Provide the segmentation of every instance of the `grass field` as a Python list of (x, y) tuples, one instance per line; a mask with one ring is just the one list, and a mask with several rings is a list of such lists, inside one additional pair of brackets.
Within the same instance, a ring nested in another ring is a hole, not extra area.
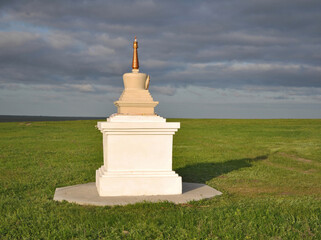
[(160, 203), (141, 203), (126, 206), (106, 207), (81, 206), (64, 202), (56, 202), (52, 200), (56, 188), (71, 185), (95, 181), (95, 170), (103, 164), (101, 133), (95, 128), (96, 120), (54, 122), (0, 123), (0, 239), (321, 239), (321, 120), (207, 120), (173, 119), (169, 121), (181, 121), (181, 128), (174, 137), (173, 168), (183, 177), (183, 181), (205, 183), (221, 191), (224, 195), (211, 199), (179, 205), (166, 202)]

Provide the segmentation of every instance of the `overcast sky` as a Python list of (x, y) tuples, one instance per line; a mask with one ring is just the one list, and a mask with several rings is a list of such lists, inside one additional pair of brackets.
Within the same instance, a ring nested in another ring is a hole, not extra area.
[(270, 1), (237, 0), (233, 1), (118, 1), (35, 1), (1, 1), (0, 6), (0, 115), (102, 116), (106, 117), (117, 111), (113, 104), (119, 97), (123, 89), (122, 74), (131, 71), (132, 41), (137, 34), (139, 46), (140, 71), (151, 75), (150, 91), (154, 99), (160, 102), (156, 109), (157, 113), (165, 117), (218, 118), (321, 118), (321, 1), (298, 0)]

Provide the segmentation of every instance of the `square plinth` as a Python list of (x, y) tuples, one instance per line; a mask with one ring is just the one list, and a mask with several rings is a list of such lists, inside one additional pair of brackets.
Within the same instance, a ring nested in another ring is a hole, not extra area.
[(180, 126), (180, 123), (167, 123), (166, 120), (157, 116), (152, 117), (150, 116), (128, 116), (116, 115), (104, 122), (97, 122), (98, 129), (102, 132), (103, 136), (104, 165), (96, 171), (96, 184), (98, 192), (100, 196), (130, 196), (153, 195), (162, 195), (181, 194), (182, 190), (182, 179), (172, 169), (172, 154), (173, 136)]
[(130, 172), (112, 172), (104, 171), (103, 167), (96, 171), (96, 184), (97, 190), (100, 196), (132, 196), (155, 195), (167, 195), (182, 194), (182, 178), (173, 172)]

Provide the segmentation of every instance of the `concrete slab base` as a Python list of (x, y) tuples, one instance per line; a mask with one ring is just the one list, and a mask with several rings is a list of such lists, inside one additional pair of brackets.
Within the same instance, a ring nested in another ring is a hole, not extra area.
[(197, 201), (198, 200), (211, 198), (218, 195), (221, 195), (222, 193), (212, 188), (205, 184), (193, 183), (189, 183), (183, 182), (182, 188), (183, 192), (182, 194), (174, 195), (165, 195), (143, 196), (121, 196), (103, 197), (99, 196), (96, 187), (95, 182), (90, 183), (82, 184), (59, 188), (56, 189), (54, 197), (54, 200), (59, 201), (65, 200), (69, 202), (76, 203), (82, 205), (110, 206), (117, 205), (122, 205), (133, 204), (139, 202), (157, 202), (166, 201), (173, 202), (177, 204), (182, 203), (186, 203), (193, 200)]

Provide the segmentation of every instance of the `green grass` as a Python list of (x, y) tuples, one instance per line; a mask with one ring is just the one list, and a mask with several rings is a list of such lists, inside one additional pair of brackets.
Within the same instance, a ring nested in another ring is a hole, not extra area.
[(55, 188), (95, 181), (95, 170), (103, 164), (101, 133), (95, 127), (96, 121), (37, 122), (27, 123), (0, 123), (0, 239), (321, 239), (321, 120), (207, 120), (173, 119), (169, 121), (181, 121), (181, 128), (174, 137), (173, 168), (182, 176), (184, 181), (205, 183), (223, 192), (222, 196), (187, 204), (176, 205), (168, 202), (158, 203), (140, 203), (133, 205), (110, 207), (81, 206), (64, 202), (52, 201)]

